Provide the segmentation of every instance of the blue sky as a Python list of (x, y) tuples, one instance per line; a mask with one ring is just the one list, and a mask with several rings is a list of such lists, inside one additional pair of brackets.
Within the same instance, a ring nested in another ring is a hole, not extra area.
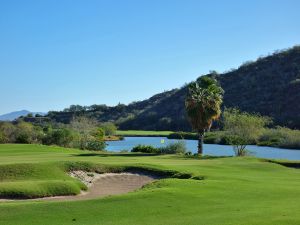
[(0, 114), (16, 110), (24, 109), (43, 112), (62, 109), (72, 104), (79, 104), (83, 105), (128, 103), (135, 100), (142, 100), (162, 91), (178, 87), (211, 70), (222, 71), (237, 67), (242, 63), (277, 50), (300, 44), (300, 1), (284, 0), (219, 1), (167, 0), (104, 0), (62, 0), (10, 1), (0, 0)]

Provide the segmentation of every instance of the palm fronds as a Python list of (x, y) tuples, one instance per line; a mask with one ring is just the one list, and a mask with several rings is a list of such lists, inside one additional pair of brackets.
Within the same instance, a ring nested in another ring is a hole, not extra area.
[(210, 129), (213, 119), (214, 120), (218, 119), (221, 113), (221, 109), (220, 108), (222, 103), (223, 97), (223, 90), (218, 84), (216, 80), (208, 77), (202, 77), (195, 82), (191, 83), (189, 87), (189, 91), (185, 102), (187, 114), (190, 122), (194, 130), (199, 131), (206, 130)]

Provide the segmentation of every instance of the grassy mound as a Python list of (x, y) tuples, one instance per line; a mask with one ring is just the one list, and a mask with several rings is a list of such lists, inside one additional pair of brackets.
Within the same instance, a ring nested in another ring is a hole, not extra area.
[(52, 196), (71, 195), (75, 195), (80, 193), (80, 189), (79, 185), (73, 182), (69, 181), (60, 181), (51, 180), (47, 181), (38, 181), (16, 182), (6, 182), (0, 184), (0, 197), (3, 198), (22, 199), (35, 198)]
[(79, 194), (81, 189), (86, 189), (85, 185), (67, 175), (64, 171), (54, 164), (13, 164), (9, 165), (0, 165), (0, 198), (34, 198), (50, 196), (70, 195), (74, 195)]
[(0, 198), (21, 199), (36, 198), (53, 196), (72, 195), (79, 194), (81, 190), (85, 190), (88, 188), (79, 181), (67, 175), (67, 172), (75, 170), (82, 170), (90, 172), (106, 173), (137, 172), (156, 176), (164, 178), (170, 177), (171, 178), (187, 179), (192, 178), (200, 180), (203, 178), (197, 176), (195, 177), (190, 173), (179, 172), (174, 170), (164, 170), (146, 165), (136, 165), (127, 166), (109, 165), (86, 162), (73, 162), (45, 163), (41, 164), (39, 163), (0, 165)]

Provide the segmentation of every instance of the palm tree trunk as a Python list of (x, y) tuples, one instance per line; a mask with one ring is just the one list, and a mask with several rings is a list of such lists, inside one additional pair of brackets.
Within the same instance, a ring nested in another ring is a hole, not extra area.
[(200, 157), (203, 153), (203, 148), (204, 134), (204, 130), (199, 130), (198, 133), (199, 137), (198, 135), (198, 155), (200, 155)]

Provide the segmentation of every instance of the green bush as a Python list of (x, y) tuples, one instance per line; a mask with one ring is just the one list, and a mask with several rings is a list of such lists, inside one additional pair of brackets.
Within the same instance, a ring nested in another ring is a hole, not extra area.
[(40, 127), (34, 126), (30, 123), (24, 122), (22, 121), (18, 123), (15, 126), (14, 135), (16, 144), (17, 143), (29, 144), (36, 143), (40, 143), (41, 141), (42, 134), (42, 130)]
[(156, 148), (152, 146), (148, 145), (138, 145), (134, 147), (131, 151), (131, 152), (135, 152), (150, 153), (155, 153), (155, 154), (159, 153), (159, 149)]
[[(226, 134), (222, 131), (212, 131), (210, 132), (206, 132), (204, 138), (204, 143), (209, 144), (219, 144), (222, 140), (222, 139), (225, 135)], [(179, 139), (194, 140), (198, 140), (199, 136), (195, 133), (187, 132), (175, 132), (170, 134), (166, 137), (169, 139)]]
[(204, 138), (204, 143), (209, 144), (221, 144), (223, 137), (224, 139), (225, 133), (226, 132), (220, 131), (212, 131), (210, 132), (206, 132)]
[(69, 129), (64, 128), (60, 128), (60, 129), (49, 130), (46, 135), (46, 136), (43, 137), (42, 143), (48, 145), (56, 145), (66, 147), (72, 147), (72, 142), (75, 140), (76, 136), (74, 132), (73, 132)]
[(257, 143), (253, 140), (246, 140), (242, 138), (237, 135), (235, 135), (228, 133), (224, 133), (224, 136), (220, 137), (220, 138), (217, 143), (217, 144), (226, 145), (235, 145), (233, 144), (239, 145), (237, 144), (244, 145), (254, 145)]
[(156, 148), (152, 146), (148, 145), (138, 145), (134, 147), (131, 151), (132, 152), (152, 153), (157, 154), (185, 154), (187, 150), (186, 147), (185, 142), (181, 141), (179, 141), (177, 142), (168, 144), (168, 145), (164, 147)]
[(105, 132), (102, 128), (97, 128), (95, 132), (94, 131), (93, 135), (97, 140), (102, 141), (104, 140)]
[(166, 137), (169, 139), (181, 139), (196, 140), (198, 139), (198, 135), (194, 133), (188, 132), (175, 132), (170, 134)]
[(97, 151), (104, 150), (106, 145), (104, 141), (103, 140), (103, 130), (99, 129), (97, 121), (93, 119), (86, 117), (81, 116), (83, 117), (78, 117), (73, 119), (71, 122), (69, 127), (78, 134), (78, 136), (74, 142), (72, 143), (73, 147), (82, 149), (83, 150), (93, 150)]
[(108, 122), (104, 123), (103, 122), (100, 126), (100, 128), (105, 132), (103, 133), (107, 136), (111, 136), (116, 134), (117, 128), (114, 123)]
[(220, 139), (218, 143), (218, 144), (225, 145), (231, 145), (231, 135), (227, 134), (228, 135), (225, 135), (222, 137)]
[(280, 144), (282, 138), (284, 138), (284, 135), (281, 134), (278, 129), (265, 129), (260, 136), (258, 140), (257, 144), (263, 146), (273, 146), (278, 147)]
[(59, 129), (54, 131), (51, 138), (54, 143), (60, 146), (66, 146), (66, 147), (70, 145), (70, 143), (74, 140), (74, 136), (71, 130), (63, 128), (64, 129)]
[(23, 131), (19, 133), (16, 137), (16, 143), (26, 144), (30, 144), (31, 142), (31, 138), (29, 134)]
[(237, 135), (228, 135), (224, 137), (224, 140), (229, 144), (233, 146), (233, 150), (234, 150), (236, 156), (245, 156), (250, 154), (251, 153), (247, 150), (246, 149), (246, 145), (248, 144), (247, 140), (246, 140), (241, 137)]
[(163, 154), (185, 154), (187, 151), (186, 145), (184, 141), (179, 141), (177, 142), (168, 144), (167, 146), (159, 148), (160, 153)]
[(7, 138), (4, 133), (0, 131), (0, 144), (8, 143), (7, 142)]
[(276, 129), (265, 129), (259, 138), (259, 139), (257, 144), (260, 145), (271, 146), (284, 148), (299, 149), (300, 149), (300, 131), (298, 130), (293, 130), (288, 128), (282, 127), (276, 127)]
[(287, 128), (281, 127), (279, 127), (276, 129), (278, 133), (278, 136), (282, 137), (278, 145), (280, 146), (278, 147), (287, 148), (300, 149), (300, 130), (294, 130)]
[(97, 140), (91, 140), (86, 143), (86, 148), (87, 150), (100, 151), (104, 150), (106, 146), (105, 142)]
[(223, 114), (223, 118), (224, 128), (227, 134), (225, 138), (226, 142), (228, 142), (232, 145), (237, 156), (243, 156), (247, 154), (246, 145), (251, 144), (255, 144), (264, 130), (266, 125), (271, 124), (271, 118), (261, 116), (257, 114), (251, 114), (246, 112), (242, 112), (237, 109), (225, 109)]
[(15, 141), (16, 130), (16, 126), (11, 123), (7, 122), (0, 122), (0, 130), (3, 135), (2, 137), (5, 144), (6, 143), (14, 143)]

